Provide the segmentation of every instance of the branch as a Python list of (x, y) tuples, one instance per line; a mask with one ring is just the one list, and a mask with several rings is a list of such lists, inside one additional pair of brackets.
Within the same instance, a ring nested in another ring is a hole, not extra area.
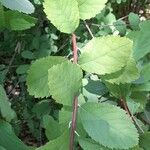
[(94, 38), (94, 36), (90, 28), (86, 22), (85, 20), (84, 23), (88, 31), (92, 38)]
[(130, 111), (128, 106), (126, 102), (122, 97), (120, 100), (122, 104), (124, 109), (131, 118), (134, 123), (141, 132), (144, 133), (143, 129), (141, 127), (134, 117)]
[[(77, 118), (78, 104), (78, 98), (76, 95), (74, 98), (73, 106), (73, 110), (72, 119), (71, 126), (70, 141), (69, 150), (73, 150), (74, 148), (74, 141), (75, 137), (76, 123)], [(72, 34), (72, 38), (73, 50), (73, 61), (76, 65), (77, 64), (78, 56), (78, 52), (76, 40), (76, 35), (74, 34)]]

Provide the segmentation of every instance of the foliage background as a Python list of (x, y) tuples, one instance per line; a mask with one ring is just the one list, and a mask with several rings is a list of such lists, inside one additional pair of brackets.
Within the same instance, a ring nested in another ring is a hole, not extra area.
[[(2, 13), (0, 13), (0, 84), (4, 87), (12, 109), (10, 112), (14, 111), (13, 120), (9, 119), (10, 115), (6, 120), (1, 112), (1, 120), (11, 121), (10, 123), (15, 133), (26, 145), (38, 147), (44, 145), (48, 140), (52, 138), (50, 133), (52, 128), (50, 125), (53, 119), (58, 120), (60, 111), (63, 105), (57, 103), (51, 97), (42, 99), (35, 98), (28, 93), (26, 83), (27, 72), (32, 62), (37, 59), (49, 56), (62, 56), (72, 59), (72, 49), (70, 36), (57, 30), (48, 20), (43, 10), (42, 0), (30, 0), (35, 7), (35, 11), (31, 16), (22, 14), (22, 16), (16, 12), (7, 12), (7, 20), (6, 24), (3, 24), (2, 19)], [(105, 35), (116, 35), (125, 36), (132, 31), (139, 31), (139, 23), (143, 20), (150, 20), (150, 2), (147, 0), (135, 1), (137, 0), (109, 0), (105, 8), (95, 17), (85, 22), (81, 21), (79, 26), (76, 31), (79, 50), (92, 38), (86, 26), (87, 25), (89, 26), (94, 36), (98, 37)], [(145, 95), (145, 91), (141, 93), (135, 91), (131, 98), (135, 98), (135, 103), (130, 101), (127, 103), (138, 119), (140, 125), (141, 123), (143, 131), (149, 131), (150, 127), (150, 104), (148, 91)], [(109, 101), (112, 103), (116, 103), (117, 99), (109, 91), (106, 87), (96, 82), (97, 76), (94, 75), (89, 78), (89, 74), (85, 74), (84, 81), (86, 86), (83, 90), (84, 99), (89, 99), (92, 101)], [(150, 55), (148, 54), (139, 61), (138, 65), (149, 63)], [(5, 137), (5, 133), (0, 129), (0, 133)], [(12, 23), (13, 14), (16, 20)], [(134, 34), (128, 35), (134, 38)], [(94, 92), (92, 89), (93, 85), (95, 87)], [(8, 11), (7, 7), (2, 9)], [(150, 31), (148, 36), (150, 38)], [(150, 46), (150, 42), (148, 39), (149, 44)], [(24, 18), (20, 20), (19, 18)], [(9, 110), (10, 108), (5, 108)]]

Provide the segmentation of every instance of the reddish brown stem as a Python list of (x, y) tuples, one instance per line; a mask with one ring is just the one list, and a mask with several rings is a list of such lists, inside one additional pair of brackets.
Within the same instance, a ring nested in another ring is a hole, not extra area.
[(78, 106), (78, 98), (79, 97), (75, 96), (73, 106), (72, 122), (71, 127), (70, 140), (70, 150), (73, 150), (74, 148), (74, 141), (75, 137), (76, 123), (77, 114)]
[(124, 101), (125, 100), (121, 98), (120, 100), (124, 109), (127, 113), (132, 119), (134, 121), (131, 113), (127, 105), (128, 104)]
[[(74, 148), (74, 141), (75, 137), (76, 123), (77, 118), (78, 104), (78, 98), (76, 95), (74, 98), (73, 106), (73, 110), (72, 119), (71, 126), (70, 141), (69, 150), (73, 150)], [(78, 52), (76, 40), (76, 35), (74, 34), (72, 34), (72, 38), (73, 50), (73, 61), (76, 65), (77, 64), (78, 56), (77, 52)]]
[(76, 35), (74, 34), (72, 34), (72, 39), (73, 53), (73, 61), (76, 65), (77, 64), (78, 58), (78, 52), (76, 39)]
[(131, 112), (130, 111), (128, 106), (126, 102), (122, 97), (120, 100), (124, 109), (131, 118), (134, 123), (139, 130), (143, 133), (145, 132), (143, 130), (135, 119)]

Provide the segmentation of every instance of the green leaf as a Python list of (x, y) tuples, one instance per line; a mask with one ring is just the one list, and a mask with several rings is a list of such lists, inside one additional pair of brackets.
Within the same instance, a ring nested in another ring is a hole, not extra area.
[(2, 5), (0, 3), (0, 28), (3, 28), (5, 25), (5, 20), (4, 9)]
[(144, 21), (144, 22), (140, 24), (140, 27), (141, 29), (134, 41), (134, 45), (133, 49), (134, 53), (133, 52), (134, 57), (137, 61), (143, 57), (147, 54), (150, 53), (150, 39), (149, 41), (150, 37), (150, 29), (149, 31), (150, 27), (150, 21), (148, 20), (149, 21)]
[(94, 80), (90, 79), (86, 82), (89, 82), (85, 85), (84, 86), (84, 87), (88, 92), (99, 96), (104, 94), (108, 92), (108, 91), (105, 85), (99, 80)]
[(23, 51), (21, 54), (23, 58), (27, 59), (31, 59), (31, 60), (35, 58), (33, 53), (30, 51)]
[(47, 143), (46, 144), (46, 145), (40, 147), (35, 150), (68, 150), (69, 146), (69, 132), (67, 129), (61, 136), (56, 139), (51, 141)]
[[(130, 97), (132, 100), (133, 101), (137, 103), (140, 103), (140, 109), (142, 112), (145, 108), (147, 101), (147, 93), (140, 91), (142, 92), (138, 91), (134, 91), (133, 93), (133, 90), (130, 96)], [(130, 89), (130, 91), (131, 91), (131, 90)]]
[[(105, 2), (106, 4), (107, 0), (91, 0), (93, 1), (89, 0), (77, 0), (78, 2), (79, 8), (80, 18), (84, 20), (89, 19), (96, 16), (96, 14), (100, 13), (103, 8), (105, 7)], [(92, 8), (92, 12), (91, 10)]]
[(141, 84), (133, 85), (132, 90), (133, 91), (145, 91), (149, 92), (150, 90), (150, 82), (146, 82), (148, 83)]
[(31, 149), (27, 147), (15, 134), (10, 124), (6, 122), (1, 120), (0, 123), (0, 145), (7, 149), (8, 150), (29, 150)]
[(25, 14), (30, 14), (34, 12), (34, 7), (30, 1), (28, 0), (12, 0), (14, 1), (10, 0), (0, 0), (0, 3), (6, 7), (12, 10), (16, 10), (20, 12), (27, 13)]
[(143, 134), (140, 136), (140, 146), (145, 150), (149, 150), (150, 148), (150, 132), (147, 132)]
[(2, 117), (6, 119), (7, 121), (11, 121), (15, 116), (15, 113), (11, 108), (10, 102), (9, 102), (6, 94), (4, 89), (0, 84), (0, 110)]
[(52, 23), (56, 28), (62, 32), (67, 33), (73, 33), (78, 26), (79, 24), (79, 13), (78, 4), (76, 0), (45, 0), (44, 4), (44, 10), (47, 16), (47, 17)]
[(141, 75), (144, 80), (144, 82), (150, 81), (150, 63), (149, 63), (145, 65), (144, 65), (141, 71)]
[(126, 33), (126, 27), (127, 29), (126, 24), (124, 21), (120, 20), (119, 20), (115, 22), (114, 25), (117, 30), (118, 30), (121, 35), (125, 35)]
[(82, 70), (76, 65), (68, 61), (66, 64), (66, 62), (61, 64), (56, 65), (49, 69), (48, 82), (49, 88), (53, 98), (57, 101), (56, 102), (66, 105), (72, 105), (72, 101), (73, 103), (74, 96), (79, 94), (79, 89), (81, 88), (82, 80)]
[(0, 150), (6, 150), (4, 147), (0, 146)]
[[(94, 140), (86, 138), (79, 138), (79, 142), (80, 146), (84, 149), (82, 150), (113, 150), (108, 148), (107, 148), (95, 142)], [(129, 150), (142, 150), (142, 149), (138, 147), (140, 146), (136, 146), (136, 147), (128, 149)], [(118, 150), (120, 149), (116, 149), (114, 150)]]
[(132, 41), (131, 41), (128, 39), (123, 37), (113, 36), (105, 36), (107, 37), (98, 38), (94, 38), (80, 51), (83, 51), (79, 59), (79, 63), (83, 69), (84, 70), (91, 73), (96, 73), (101, 75), (108, 74), (121, 70), (121, 68), (125, 66), (126, 64), (126, 63), (130, 57), (131, 52), (132, 48)]
[(117, 98), (119, 98), (124, 97), (124, 98), (128, 96), (130, 93), (130, 86), (132, 85), (128, 84), (122, 84), (116, 85), (118, 84), (112, 84), (108, 82), (105, 82), (106, 85), (111, 94)]
[(43, 118), (43, 123), (45, 130), (46, 135), (49, 140), (53, 140), (60, 136), (61, 135), (60, 126), (58, 122), (54, 120), (51, 116), (47, 115), (46, 114)]
[(140, 17), (138, 16), (139, 15), (131, 12), (129, 15), (129, 21), (130, 25), (133, 30), (138, 30), (139, 28), (140, 21)]
[(43, 100), (37, 103), (33, 106), (32, 111), (33, 112), (35, 113), (37, 117), (41, 119), (41, 117), (42, 117), (50, 113), (51, 109), (49, 100)]
[(100, 145), (93, 140), (91, 139), (83, 138), (79, 138), (79, 142), (80, 146), (84, 149), (82, 150), (109, 150), (109, 149)]
[[(61, 132), (64, 132), (65, 129), (69, 127), (69, 124), (72, 119), (72, 113), (73, 112), (62, 109), (59, 113), (59, 123)], [(81, 122), (80, 116), (77, 116), (77, 120), (76, 131), (80, 136), (86, 136), (87, 135), (85, 131)]]
[(30, 66), (31, 65), (26, 64), (25, 65), (21, 65), (16, 69), (16, 73), (19, 74), (26, 74)]
[(130, 83), (133, 81), (134, 81), (139, 78), (140, 75), (139, 74), (138, 68), (136, 66), (135, 60), (132, 58), (128, 60), (126, 65), (122, 70), (112, 74), (110, 74), (103, 76), (103, 79), (108, 82), (116, 84), (120, 84), (121, 82), (121, 84)]
[[(27, 81), (28, 90), (30, 95), (34, 95), (36, 98), (40, 97), (42, 98), (50, 96), (50, 93), (48, 85), (48, 72), (49, 68), (53, 67), (53, 66), (61, 63), (65, 61), (66, 61), (66, 59), (62, 57), (54, 57), (50, 56), (48, 57), (42, 58), (35, 61), (31, 66), (28, 72)], [(59, 75), (58, 71), (57, 74)], [(55, 78), (55, 76), (52, 77)]]
[(100, 103), (86, 103), (80, 107), (80, 111), (79, 111), (81, 118), (81, 119), (83, 126), (91, 138), (100, 144), (109, 148), (122, 149), (128, 149), (137, 145), (138, 143), (138, 134), (137, 130), (131, 120), (126, 113), (126, 112), (119, 108), (119, 107), (108, 104)]
[(8, 29), (15, 30), (25, 30), (30, 28), (34, 26), (37, 20), (37, 19), (28, 15), (23, 14), (16, 11), (6, 11), (5, 14), (5, 18), (6, 22), (5, 25)]

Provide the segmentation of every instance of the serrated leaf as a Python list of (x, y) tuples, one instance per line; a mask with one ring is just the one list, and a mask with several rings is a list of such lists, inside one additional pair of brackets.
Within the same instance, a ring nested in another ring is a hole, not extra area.
[[(30, 95), (34, 95), (36, 98), (39, 97), (43, 98), (46, 97), (50, 96), (50, 93), (48, 85), (48, 70), (55, 65), (59, 64), (65, 61), (66, 61), (66, 59), (62, 57), (58, 57), (54, 56), (55, 57), (50, 56), (48, 57), (42, 58), (35, 61), (31, 66), (28, 72), (27, 81), (28, 90)], [(55, 78), (55, 76), (52, 77)], [(58, 75), (58, 72), (57, 73)]]
[[(100, 13), (103, 8), (105, 7), (105, 2), (106, 4), (107, 0), (91, 0), (93, 1), (89, 0), (77, 0), (78, 2), (79, 8), (80, 18), (84, 20), (89, 19), (96, 16), (96, 14)], [(92, 12), (91, 10), (92, 7)]]
[(108, 104), (100, 103), (87, 103), (83, 105), (82, 105), (79, 112), (83, 126), (91, 138), (100, 144), (109, 148), (122, 149), (128, 149), (137, 145), (138, 143), (138, 134), (137, 130), (131, 120), (127, 115), (126, 112), (119, 108), (119, 107)]
[(47, 137), (49, 140), (53, 140), (60, 136), (61, 135), (60, 126), (57, 121), (54, 120), (51, 116), (47, 115), (46, 114), (43, 118), (43, 124), (45, 129), (45, 133)]
[(150, 148), (150, 132), (147, 132), (143, 134), (140, 136), (140, 146), (145, 150), (149, 150)]
[(140, 29), (141, 29), (138, 34), (138, 35), (135, 39), (134, 41), (133, 52), (134, 50), (133, 55), (134, 57), (137, 61), (143, 57), (147, 54), (150, 53), (150, 39), (149, 41), (150, 37), (150, 29), (149, 31), (150, 25), (150, 21), (148, 20), (149, 21), (145, 21), (140, 24)]
[(79, 142), (80, 146), (84, 149), (82, 150), (109, 150), (109, 149), (100, 145), (93, 140), (91, 139), (83, 138), (79, 138)]
[(78, 26), (79, 24), (79, 13), (78, 4), (76, 0), (45, 0), (43, 6), (44, 4), (44, 10), (47, 16), (47, 17), (52, 23), (56, 28), (62, 32), (67, 33), (73, 33)]
[[(79, 138), (79, 142), (80, 146), (84, 149), (82, 150), (113, 150), (108, 148), (107, 148), (99, 144), (93, 140), (92, 139), (84, 138)], [(129, 150), (144, 150), (138, 147), (140, 146), (136, 146), (136, 147), (128, 149)], [(117, 150), (121, 150), (119, 149), (114, 149)]]
[(11, 109), (11, 105), (9, 101), (8, 100), (7, 96), (3, 87), (0, 85), (0, 110), (2, 117), (6, 119), (7, 121), (11, 121), (15, 116), (15, 112)]
[(45, 145), (38, 148), (35, 150), (68, 150), (69, 146), (69, 133), (68, 128), (61, 136), (56, 139), (49, 142)]
[(30, 1), (28, 0), (0, 0), (0, 3), (6, 7), (12, 10), (16, 10), (20, 12), (27, 13), (25, 14), (30, 14), (34, 12), (34, 7)]
[(121, 68), (125, 66), (126, 64), (126, 63), (130, 57), (131, 52), (132, 48), (132, 41), (131, 41), (128, 39), (123, 37), (111, 36), (105, 36), (107, 37), (98, 38), (94, 38), (80, 51), (83, 51), (79, 59), (79, 64), (81, 65), (82, 69), (88, 72), (92, 73), (96, 73), (101, 75), (108, 74), (121, 70)]
[(141, 91), (145, 91), (149, 92), (150, 90), (150, 82), (146, 82), (148, 83), (134, 85), (133, 84), (132, 91), (136, 91), (140, 92)]
[(75, 65), (68, 61), (66, 64), (66, 62), (61, 64), (56, 65), (49, 69), (48, 74), (48, 83), (50, 91), (50, 92), (52, 96), (56, 101), (57, 102), (66, 105), (72, 105), (73, 100), (75, 95), (78, 95), (79, 89), (81, 88), (82, 80), (82, 71), (79, 66)]
[(115, 73), (111, 74), (110, 74), (103, 76), (103, 79), (108, 82), (115, 84), (119, 84), (122, 83), (120, 84), (131, 83), (133, 81), (134, 81), (139, 78), (140, 75), (137, 66), (136, 68), (136, 64), (133, 58), (132, 58), (128, 60), (126, 66), (121, 70)]
[(1, 120), (0, 123), (0, 146), (2, 146), (8, 150), (32, 150), (24, 144), (15, 134), (10, 124), (7, 122)]
[(117, 98), (126, 97), (130, 94), (130, 86), (132, 85), (128, 84), (122, 84), (116, 85), (118, 84), (112, 84), (108, 82), (105, 82), (105, 84), (111, 94)]

